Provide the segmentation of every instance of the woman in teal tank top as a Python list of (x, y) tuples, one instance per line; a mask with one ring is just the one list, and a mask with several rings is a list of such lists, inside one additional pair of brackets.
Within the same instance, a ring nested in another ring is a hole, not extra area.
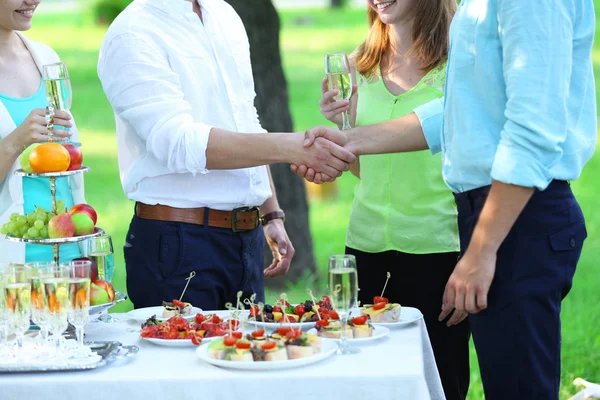
[[(372, 304), (375, 296), (381, 295), (388, 271), (392, 274), (385, 293), (389, 301), (418, 308), (423, 313), (447, 400), (465, 400), (469, 383), (469, 329), (466, 321), (451, 327), (446, 326), (446, 321), (438, 321), (445, 286), (457, 262), (459, 247), (456, 206), (450, 189), (445, 185), (441, 173), (441, 156), (423, 152), (361, 156), (356, 166), (351, 170), (360, 180), (357, 184), (346, 237), (346, 253), (356, 255), (361, 303)], [(358, 126), (378, 124), (409, 114), (417, 107), (434, 99), (442, 97), (445, 84), (445, 62), (448, 50), (448, 30), (456, 5), (455, 0), (407, 1), (368, 1), (370, 29), (367, 39), (350, 58), (356, 69), (357, 89), (350, 102), (333, 100), (336, 93), (327, 90), (326, 79), (322, 86), (321, 112), (327, 119), (341, 126), (341, 111), (350, 111), (350, 118)]]
[[(46, 98), (40, 69), (31, 53), (17, 32), (31, 28), (31, 14), (40, 2), (29, 5), (20, 0), (8, 0), (0, 5), (0, 81), (0, 107), (4, 107), (17, 129), (0, 140), (0, 187), (7, 185), (10, 177), (8, 175), (13, 165), (28, 146), (48, 141), (45, 117), (45, 109), (48, 104)], [(25, 214), (32, 212), (38, 207), (44, 207), (47, 211), (51, 209), (50, 185), (47, 179), (30, 178), (24, 177), (22, 182), (24, 203), (23, 208)], [(53, 251), (50, 246), (26, 245), (25, 262), (54, 260)], [(72, 135), (65, 128), (72, 127), (70, 114), (56, 110), (54, 135), (59, 139)], [(68, 208), (73, 206), (73, 198), (68, 178), (58, 178), (57, 183), (57, 199), (62, 199)], [(78, 244), (60, 246), (61, 262), (66, 262), (81, 256)]]

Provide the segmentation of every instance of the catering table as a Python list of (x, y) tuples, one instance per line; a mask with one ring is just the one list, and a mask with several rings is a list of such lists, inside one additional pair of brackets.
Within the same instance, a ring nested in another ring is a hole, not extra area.
[(265, 400), (328, 399), (360, 400), (367, 399), (387, 400), (408, 399), (412, 400), (445, 399), (425, 325), (422, 320), (392, 331), (387, 337), (360, 346), (361, 352), (354, 355), (335, 355), (312, 365), (278, 371), (237, 371), (224, 369), (207, 364), (198, 359), (194, 348), (169, 348), (157, 346), (139, 339), (139, 324), (129, 321), (125, 314), (111, 314), (119, 320), (115, 323), (97, 323), (87, 325), (86, 340), (115, 340), (127, 345), (134, 344), (140, 346), (140, 352), (130, 359), (117, 361), (102, 368), (90, 371), (62, 373), (0, 374), (0, 400), (27, 400), (31, 399), (58, 400), (151, 400), (158, 399)]

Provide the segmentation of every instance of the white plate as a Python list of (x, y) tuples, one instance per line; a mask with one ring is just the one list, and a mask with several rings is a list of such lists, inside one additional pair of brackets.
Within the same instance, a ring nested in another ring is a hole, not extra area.
[(399, 321), (395, 322), (381, 323), (372, 323), (372, 325), (380, 327), (386, 327), (392, 329), (403, 327), (411, 324), (423, 318), (423, 314), (417, 309), (412, 307), (406, 307), (402, 306)]
[(335, 353), (338, 348), (337, 342), (329, 341), (322, 341), (322, 351), (310, 357), (291, 360), (279, 361), (247, 362), (220, 360), (214, 359), (209, 356), (208, 346), (203, 344), (196, 351), (197, 356), (203, 361), (216, 366), (226, 368), (242, 370), (262, 371), (277, 370), (299, 367), (315, 363), (327, 358)]
[[(382, 326), (373, 326), (373, 335), (369, 337), (359, 338), (348, 338), (347, 340), (350, 342), (366, 342), (380, 339), (388, 335), (391, 331), (387, 328)], [(312, 328), (306, 333), (309, 333), (319, 337), (325, 341), (338, 341), (341, 339), (333, 338), (328, 338), (319, 336), (316, 328)]]
[[(149, 342), (155, 345), (166, 347), (176, 348), (191, 347), (197, 347), (197, 345), (194, 345), (191, 339), (171, 339), (149, 338), (140, 338), (141, 340)], [(209, 338), (203, 338), (202, 344), (208, 343), (219, 337), (211, 337)]]
[[(135, 320), (136, 322), (143, 323), (145, 322), (154, 315), (156, 315), (156, 319), (160, 322), (167, 321), (169, 318), (163, 318), (162, 315), (164, 307), (160, 306), (153, 307), (149, 307), (137, 309), (130, 311), (126, 314), (128, 318)], [(184, 318), (188, 320), (193, 320), (198, 313), (202, 313), (201, 309), (196, 307), (192, 307), (192, 313)]]

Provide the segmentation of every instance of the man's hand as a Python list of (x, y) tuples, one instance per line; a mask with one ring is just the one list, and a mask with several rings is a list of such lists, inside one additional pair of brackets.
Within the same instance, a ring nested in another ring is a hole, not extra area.
[(291, 261), (295, 253), (295, 249), (289, 239), (282, 220), (280, 218), (269, 222), (264, 228), (265, 237), (273, 255), (273, 261), (271, 265), (264, 270), (264, 277), (271, 278), (286, 274), (289, 270)]
[[(310, 129), (305, 132), (304, 148), (308, 148), (319, 141), (324, 139), (343, 147), (350, 151), (352, 151), (346, 147), (348, 144), (348, 137), (342, 132), (336, 129), (321, 126)], [(292, 164), (289, 166), (294, 173), (310, 182), (313, 182), (319, 184), (326, 182), (332, 182), (342, 174), (332, 176), (324, 172), (319, 172), (312, 168), (304, 164), (300, 165)]]
[(444, 320), (454, 310), (454, 315), (448, 320), (447, 325), (450, 326), (460, 323), (467, 315), (467, 313), (477, 313), (487, 308), (487, 297), (494, 276), (496, 265), (496, 253), (468, 248), (464, 255), (457, 264), (446, 286), (443, 298), (442, 311), (439, 317), (440, 321)]

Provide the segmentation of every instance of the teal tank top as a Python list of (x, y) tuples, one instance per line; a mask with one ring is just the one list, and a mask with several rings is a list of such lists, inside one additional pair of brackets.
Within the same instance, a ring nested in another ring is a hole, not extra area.
[[(25, 98), (14, 98), (0, 94), (0, 100), (17, 126), (23, 123), (33, 109), (47, 107), (47, 102), (42, 80), (39, 90), (33, 96)], [(43, 207), (47, 210), (51, 210), (51, 202), (50, 187), (48, 179), (42, 178), (37, 178), (23, 177), (23, 186), (24, 210), (25, 214), (31, 213), (39, 206)], [(54, 259), (52, 246), (26, 244), (26, 262), (45, 261), (51, 261)], [(56, 181), (56, 196), (57, 200), (63, 200), (68, 208), (73, 206), (73, 199), (69, 184), (68, 178), (58, 178)], [(75, 258), (81, 257), (81, 253), (78, 244), (68, 244), (60, 247), (60, 262), (68, 262)]]

